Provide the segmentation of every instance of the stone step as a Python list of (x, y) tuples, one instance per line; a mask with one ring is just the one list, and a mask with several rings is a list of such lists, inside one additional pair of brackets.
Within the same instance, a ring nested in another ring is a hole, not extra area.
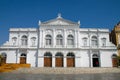
[(39, 74), (37, 73), (46, 74), (75, 74), (88, 73), (120, 73), (120, 68), (21, 68), (15, 71), (12, 72), (15, 73), (28, 73)]

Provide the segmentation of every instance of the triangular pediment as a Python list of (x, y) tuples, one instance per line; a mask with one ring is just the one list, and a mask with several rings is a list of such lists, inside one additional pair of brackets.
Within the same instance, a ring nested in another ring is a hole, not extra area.
[(41, 22), (41, 25), (80, 25), (76, 22), (74, 22), (61, 18), (63, 17), (56, 17), (58, 18), (54, 19), (44, 22)]

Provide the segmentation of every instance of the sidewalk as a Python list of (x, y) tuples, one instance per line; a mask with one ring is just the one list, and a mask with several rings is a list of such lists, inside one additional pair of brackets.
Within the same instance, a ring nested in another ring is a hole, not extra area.
[(40, 74), (84, 74), (99, 73), (120, 73), (120, 68), (21, 68), (12, 72), (13, 73), (25, 73)]

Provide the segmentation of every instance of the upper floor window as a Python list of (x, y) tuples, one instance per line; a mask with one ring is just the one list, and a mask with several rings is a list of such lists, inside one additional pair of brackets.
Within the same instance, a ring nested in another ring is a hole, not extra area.
[(102, 46), (106, 46), (106, 38), (102, 38)]
[(22, 36), (21, 41), (21, 45), (25, 46), (26, 45), (27, 45), (28, 40), (27, 36), (23, 35), (25, 36)]
[(52, 45), (52, 39), (51, 35), (46, 35), (46, 45)]
[(13, 45), (16, 45), (17, 39), (16, 37), (13, 37), (12, 40)]
[(68, 35), (67, 42), (68, 45), (74, 45), (74, 39), (72, 35)]
[(33, 37), (31, 38), (32, 46), (35, 46), (36, 42), (36, 37)]
[(82, 39), (83, 41), (83, 46), (87, 46), (87, 38), (86, 37)]
[(63, 45), (63, 39), (62, 35), (57, 35), (56, 40), (56, 44), (59, 45)]
[(98, 46), (98, 41), (96, 36), (93, 36), (91, 40), (91, 45), (94, 46)]

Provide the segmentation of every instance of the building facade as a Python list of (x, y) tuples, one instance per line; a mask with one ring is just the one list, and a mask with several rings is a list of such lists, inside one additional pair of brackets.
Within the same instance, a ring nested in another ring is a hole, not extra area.
[(118, 22), (114, 27), (110, 34), (110, 38), (111, 42), (112, 42), (116, 45), (117, 49), (117, 53), (119, 57), (118, 60), (118, 66), (120, 66), (120, 22)]
[(118, 52), (119, 57), (120, 55), (120, 22), (118, 22), (114, 27), (110, 34), (110, 38), (111, 42), (112, 42), (116, 45)]
[(43, 22), (39, 21), (39, 28), (10, 28), (9, 39), (9, 40), (0, 47), (0, 54), (4, 56), (4, 62), (7, 63), (14, 63), (27, 64), (25, 63), (31, 64), (31, 67), (114, 67), (115, 63), (114, 58), (117, 54), (117, 51), (115, 46), (109, 40), (109, 31), (108, 29), (104, 29), (84, 28), (80, 28), (80, 21), (76, 22), (73, 22), (65, 19), (60, 16), (62, 15), (58, 15), (58, 17), (54, 19), (47, 21)]

